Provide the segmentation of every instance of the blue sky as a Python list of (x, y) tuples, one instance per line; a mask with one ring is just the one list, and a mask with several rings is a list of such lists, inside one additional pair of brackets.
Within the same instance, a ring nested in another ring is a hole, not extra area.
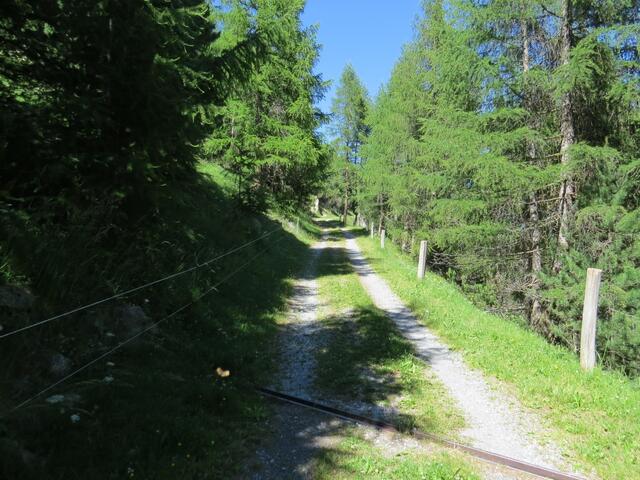
[(315, 71), (323, 74), (324, 80), (332, 80), (332, 86), (319, 106), (327, 113), (329, 110), (335, 88), (345, 64), (351, 63), (372, 97), (376, 95), (380, 86), (388, 80), (392, 68), (399, 56), (403, 45), (412, 39), (414, 21), (421, 9), (421, 0), (308, 0), (302, 19), (305, 25), (319, 25), (318, 43), (322, 45), (319, 62)]

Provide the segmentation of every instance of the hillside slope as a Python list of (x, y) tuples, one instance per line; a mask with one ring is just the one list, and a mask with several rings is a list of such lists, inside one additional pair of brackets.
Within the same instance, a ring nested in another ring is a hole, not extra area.
[[(153, 227), (141, 233), (144, 244), (112, 243), (110, 251), (98, 242), (87, 242), (82, 250), (73, 243), (42, 242), (32, 257), (59, 274), (57, 284), (40, 285), (27, 274), (22, 277), (34, 296), (34, 308), (19, 315), (3, 315), (3, 333), (77, 306), (186, 269), (246, 244), (254, 242), (203, 268), (134, 293), (0, 340), (6, 358), (20, 359), (3, 368), (0, 428), (0, 477), (16, 479), (109, 478), (228, 478), (252, 449), (266, 411), (263, 403), (245, 385), (262, 382), (270, 375), (272, 337), (284, 308), (291, 280), (305, 260), (315, 228), (302, 219), (298, 236), (294, 224), (277, 214), (262, 216), (239, 211), (232, 194), (232, 185), (214, 165), (201, 165), (198, 178), (173, 184), (166, 195), (166, 207)], [(153, 323), (195, 300), (194, 304), (118, 350), (13, 412), (14, 406), (90, 362)], [(227, 377), (216, 375), (216, 368), (230, 371)], [(75, 262), (75, 258), (91, 258), (91, 262)], [(62, 368), (52, 368), (58, 359)]]

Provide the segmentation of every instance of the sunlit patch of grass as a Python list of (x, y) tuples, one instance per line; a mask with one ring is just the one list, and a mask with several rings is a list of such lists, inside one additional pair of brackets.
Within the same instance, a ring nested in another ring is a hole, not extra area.
[(543, 338), (509, 320), (484, 312), (470, 302), (458, 288), (435, 274), (428, 273), (422, 282), (417, 281), (414, 261), (403, 255), (390, 241), (382, 251), (377, 239), (370, 239), (363, 235), (357, 240), (374, 269), (385, 278), (391, 287), (416, 314), (424, 324), (435, 331), (453, 348), (460, 351), (469, 364), (502, 381), (512, 388), (523, 404), (539, 412), (553, 428), (552, 434), (567, 450), (579, 467), (588, 471), (592, 466), (603, 479), (640, 479), (640, 381), (629, 379), (618, 373), (597, 369), (591, 373), (583, 372), (575, 355), (564, 348), (548, 344)]
[(335, 448), (324, 451), (322, 455), (316, 459), (314, 474), (317, 479), (345, 479), (364, 478), (368, 479), (441, 480), (475, 480), (480, 478), (471, 469), (460, 456), (440, 453), (435, 455), (420, 453), (416, 451), (406, 451), (393, 455), (383, 452), (365, 440), (355, 430), (350, 432)]
[(463, 417), (449, 397), (445, 389), (423, 362), (415, 357), (412, 345), (397, 332), (393, 323), (383, 312), (376, 308), (360, 283), (348, 260), (340, 232), (333, 232), (337, 240), (329, 242), (319, 262), (318, 270), (320, 302), (323, 306), (322, 315), (323, 327), (326, 331), (327, 344), (317, 353), (316, 385), (322, 390), (335, 397), (392, 407), (399, 413), (394, 420), (402, 426), (419, 428), (453, 437), (464, 424)]

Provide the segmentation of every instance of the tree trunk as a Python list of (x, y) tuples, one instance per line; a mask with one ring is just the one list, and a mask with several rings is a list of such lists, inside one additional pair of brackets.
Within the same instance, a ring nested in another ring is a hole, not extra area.
[(535, 328), (539, 330), (547, 330), (544, 324), (543, 313), (539, 298), (539, 275), (542, 269), (542, 258), (540, 249), (541, 233), (538, 227), (539, 215), (537, 199), (535, 193), (532, 193), (530, 197), (529, 212), (529, 219), (533, 227), (531, 235), (530, 279), (531, 299), (530, 324)]
[[(380, 210), (379, 210), (378, 231), (378, 235), (380, 235), (381, 230), (382, 226), (383, 216), (382, 195), (383, 194), (378, 193), (377, 198), (377, 204)], [(375, 220), (372, 219), (372, 223), (375, 223)]]
[(347, 222), (348, 208), (348, 194), (345, 188), (344, 200), (343, 213), (342, 218), (342, 222), (346, 227)]
[(345, 172), (345, 185), (344, 194), (343, 217), (342, 221), (343, 225), (347, 226), (347, 220), (349, 200), (349, 173), (347, 169)]
[[(565, 172), (559, 195), (560, 201), (558, 211), (559, 217), (558, 246), (565, 251), (570, 247), (567, 239), (573, 207), (573, 198), (575, 191), (574, 180)], [(575, 136), (572, 99), (571, 92), (567, 92), (562, 95), (560, 110), (560, 127), (561, 139), (560, 158), (561, 164), (566, 166), (569, 161), (569, 149), (575, 142)], [(572, 4), (571, 0), (563, 0), (561, 13), (562, 21), (560, 33), (560, 55), (561, 65), (568, 65), (571, 46), (572, 35), (571, 26), (571, 16)], [(553, 269), (558, 272), (563, 266), (557, 257)]]
[[(531, 228), (531, 249), (529, 278), (530, 288), (529, 302), (530, 304), (529, 321), (531, 326), (537, 330), (545, 330), (543, 314), (539, 298), (539, 275), (542, 269), (542, 259), (540, 247), (541, 237), (541, 233), (539, 227), (539, 210), (536, 192), (532, 192), (529, 197), (528, 215)], [(531, 113), (531, 92), (527, 83), (526, 75), (530, 68), (530, 45), (528, 23), (526, 16), (526, 3), (522, 2), (523, 16), (521, 23), (521, 28), (523, 43), (523, 47), (522, 66), (525, 77), (524, 96), (524, 104), (526, 109)], [(526, 146), (526, 154), (530, 163), (534, 162), (536, 157), (535, 144), (528, 142)]]

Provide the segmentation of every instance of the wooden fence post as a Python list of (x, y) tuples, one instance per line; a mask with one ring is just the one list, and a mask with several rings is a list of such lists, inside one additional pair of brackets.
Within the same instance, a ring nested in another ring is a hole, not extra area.
[(385, 229), (382, 229), (381, 231), (380, 244), (382, 249), (386, 248), (385, 247), (385, 238), (386, 234)]
[(423, 239), (420, 243), (419, 257), (417, 275), (418, 279), (423, 279), (425, 274), (426, 265), (427, 251), (427, 241)]
[(587, 371), (591, 371), (594, 367), (596, 362), (596, 329), (599, 291), (601, 280), (602, 270), (593, 268), (588, 268), (585, 290), (582, 321), (580, 351), (580, 363), (582, 368)]

